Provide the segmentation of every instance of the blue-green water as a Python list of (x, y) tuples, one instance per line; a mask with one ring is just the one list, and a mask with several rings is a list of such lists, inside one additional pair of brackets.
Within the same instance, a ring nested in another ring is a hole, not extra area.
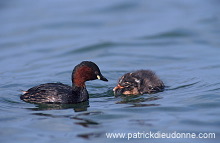
[[(191, 1), (169, 0), (148, 1), (142, 0), (138, 1), (128, 0), (114, 0), (108, 1), (98, 0), (88, 1), (66, 0), (62, 1), (58, 0), (39, 0), (35, 1), (23, 0), (0, 1), (0, 4), (0, 82), (0, 142), (9, 143), (28, 143), (51, 142), (56, 143), (109, 142), (179, 142), (190, 143), (195, 142), (204, 143), (209, 142), (218, 143), (220, 134), (220, 33), (220, 2), (216, 0), (195, 0)], [(53, 82), (60, 82), (71, 85), (71, 73), (74, 66), (84, 60), (90, 60), (98, 64), (102, 72), (109, 82), (95, 81), (87, 82), (87, 88), (90, 94), (90, 102), (77, 105), (54, 105), (42, 106), (26, 103), (20, 100), (20, 90), (26, 90), (31, 87), (42, 83)], [(116, 84), (119, 77), (125, 73), (138, 69), (150, 69), (155, 71), (168, 87), (164, 92), (127, 98), (123, 97), (114, 98), (112, 89)], [(133, 133), (150, 131), (190, 133), (215, 133), (215, 139), (129, 139), (108, 139), (105, 133)]]

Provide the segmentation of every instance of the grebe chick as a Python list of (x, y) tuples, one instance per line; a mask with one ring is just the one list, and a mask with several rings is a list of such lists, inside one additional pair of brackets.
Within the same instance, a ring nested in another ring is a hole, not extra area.
[(118, 82), (118, 84), (113, 90), (115, 95), (123, 95), (121, 94), (128, 95), (135, 95), (149, 93), (147, 94), (153, 93), (160, 92), (164, 90), (164, 84), (156, 75), (153, 71), (149, 70), (138, 70), (138, 71), (127, 73), (120, 78)]

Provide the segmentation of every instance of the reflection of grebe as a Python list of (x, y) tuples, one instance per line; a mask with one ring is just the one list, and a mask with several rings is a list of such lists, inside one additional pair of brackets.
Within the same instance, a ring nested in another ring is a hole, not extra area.
[(81, 102), (86, 101), (90, 98), (86, 89), (85, 82), (91, 80), (99, 79), (104, 81), (108, 81), (101, 73), (98, 67), (95, 63), (88, 61), (83, 61), (75, 67), (72, 73), (72, 87), (61, 83), (48, 83), (39, 85), (31, 88), (27, 91), (24, 91), (24, 93), (20, 98), (25, 101), (27, 102), (36, 103), (59, 103), (66, 104), (77, 103)]
[(147, 93), (153, 93), (160, 92), (164, 90), (164, 85), (162, 81), (155, 75), (155, 73), (149, 70), (137, 70), (139, 71), (128, 73), (127, 73), (120, 78), (118, 84), (113, 90), (115, 95), (122, 95), (120, 94), (129, 95), (135, 95)]

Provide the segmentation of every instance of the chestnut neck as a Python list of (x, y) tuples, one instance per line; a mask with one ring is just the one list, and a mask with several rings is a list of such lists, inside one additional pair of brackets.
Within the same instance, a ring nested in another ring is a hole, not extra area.
[(91, 73), (92, 73), (92, 69), (90, 67), (84, 66), (80, 66), (82, 67), (78, 67), (73, 70), (72, 77), (72, 86), (75, 87), (79, 87), (84, 88), (85, 86), (85, 82), (92, 79), (90, 72)]
[(89, 69), (90, 71), (90, 68), (85, 66), (80, 66), (82, 67), (78, 67), (74, 68), (72, 75), (72, 89), (73, 101), (78, 103), (80, 102), (87, 101), (89, 98), (88, 91), (87, 93), (85, 82), (87, 81), (88, 77), (86, 76), (88, 71)]

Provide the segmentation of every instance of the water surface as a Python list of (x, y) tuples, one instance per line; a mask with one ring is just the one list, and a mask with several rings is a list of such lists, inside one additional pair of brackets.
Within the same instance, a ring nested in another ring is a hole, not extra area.
[[(73, 1), (69, 0), (63, 1), (56, 0), (52, 2), (48, 0), (29, 1), (25, 0), (18, 1), (4, 1), (0, 2), (1, 11), (0, 16), (1, 22), (0, 31), (0, 80), (0, 142), (20, 142), (24, 143), (35, 142), (127, 142), (198, 142), (202, 143), (209, 142), (218, 143), (220, 132), (220, 78), (220, 44), (219, 40), (220, 36), (219, 1), (215, 0), (207, 1), (203, 0), (185, 1), (172, 0), (160, 1), (144, 1), (120, 0), (104, 1), (98, 0), (92, 1)], [(31, 87), (42, 83), (53, 82), (60, 82), (71, 85), (71, 73), (74, 66), (84, 60), (90, 60), (98, 64), (102, 72), (109, 82), (95, 81), (87, 81), (87, 88), (90, 94), (90, 101), (76, 105), (38, 105), (26, 103), (20, 100), (20, 90), (26, 90)], [(130, 97), (122, 97), (114, 98), (112, 88), (116, 85), (118, 78), (124, 74), (139, 69), (150, 69), (155, 71), (167, 86), (166, 91), (155, 94)], [(216, 139), (130, 139), (107, 139), (105, 133), (121, 133), (150, 132), (165, 132), (216, 133)]]

